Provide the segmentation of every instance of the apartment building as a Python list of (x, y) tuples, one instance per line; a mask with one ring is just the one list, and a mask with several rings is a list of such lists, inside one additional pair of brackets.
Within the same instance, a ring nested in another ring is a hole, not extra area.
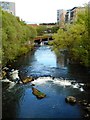
[(86, 9), (83, 7), (75, 7), (66, 11), (62, 9), (61, 10), (57, 10), (57, 24), (60, 25), (63, 23), (74, 23), (72, 22), (76, 21), (77, 17), (77, 13), (80, 11), (84, 11)]
[(65, 23), (71, 23), (75, 21), (78, 9), (78, 7), (74, 7), (74, 8), (67, 10), (65, 17)]
[(57, 24), (59, 25), (65, 22), (65, 17), (66, 11), (62, 9), (58, 9), (60, 10), (57, 10)]
[(8, 11), (7, 12), (12, 14), (15, 15), (15, 3), (14, 2), (10, 2), (0, 1), (0, 6), (4, 11)]
[(77, 16), (78, 12), (83, 11), (86, 9), (83, 7), (75, 7), (69, 10), (67, 10), (65, 17), (65, 23), (72, 23), (76, 21), (77, 20)]
[(70, 23), (70, 20), (71, 10), (67, 10), (67, 11), (65, 15), (65, 23)]

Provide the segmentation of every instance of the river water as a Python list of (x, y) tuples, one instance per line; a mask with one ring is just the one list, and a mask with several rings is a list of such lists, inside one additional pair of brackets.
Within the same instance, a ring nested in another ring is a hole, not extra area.
[[(3, 90), (3, 97), (2, 114), (3, 118), (52, 118), (82, 118), (83, 116), (83, 112), (79, 104), (72, 105), (68, 104), (65, 102), (65, 98), (70, 95), (74, 96), (78, 100), (82, 100), (84, 99), (89, 101), (89, 99), (90, 93), (89, 95), (90, 90), (85, 89), (84, 84), (88, 82), (90, 78), (90, 73), (86, 70), (82, 68), (75, 65), (74, 66), (68, 65), (68, 61), (63, 54), (62, 57), (58, 59), (58, 58), (49, 46), (40, 46), (35, 49), (32, 54), (28, 53), (28, 54), (18, 59), (17, 63), (14, 64), (14, 67), (20, 71), (20, 78), (23, 79), (30, 76), (33, 76), (35, 80), (32, 83), (36, 85), (34, 87), (46, 94), (46, 97), (42, 99), (41, 100), (36, 98), (32, 93), (32, 89), (31, 83), (23, 84), (18, 84), (10, 88), (6, 89)], [(77, 83), (80, 83), (78, 87)], [(72, 84), (73, 81), (75, 84)]]

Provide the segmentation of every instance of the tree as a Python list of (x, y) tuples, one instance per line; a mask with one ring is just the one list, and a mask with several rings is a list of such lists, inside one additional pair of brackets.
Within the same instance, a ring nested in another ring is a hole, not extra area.
[(90, 65), (90, 38), (89, 34), (90, 26), (89, 27), (90, 23), (90, 16), (88, 16), (88, 9), (86, 5), (85, 10), (86, 11), (81, 11), (79, 12), (77, 17), (77, 21), (72, 24), (68, 25), (67, 24), (65, 30), (61, 29), (59, 29), (57, 33), (53, 35), (54, 40), (52, 44), (53, 44), (55, 51), (57, 51), (59, 54), (61, 48), (62, 49), (66, 49), (68, 51), (69, 59), (73, 62), (83, 64), (85, 66), (89, 67)]
[(28, 41), (32, 41), (32, 39), (36, 36), (36, 30), (34, 28), (30, 27), (29, 26), (24, 23), (26, 22), (20, 21), (20, 19), (16, 17), (11, 14), (8, 13), (4, 11), (2, 11), (2, 23), (3, 25), (1, 31), (2, 29), (2, 62), (4, 66), (7, 62), (12, 61), (22, 54), (26, 53), (27, 51), (31, 50), (32, 45), (32, 42), (31, 43), (31, 44), (27, 45), (29, 44), (26, 45), (26, 43), (28, 43)]
[(36, 27), (37, 35), (40, 36), (44, 34), (47, 29), (47, 27), (43, 25), (38, 26)]

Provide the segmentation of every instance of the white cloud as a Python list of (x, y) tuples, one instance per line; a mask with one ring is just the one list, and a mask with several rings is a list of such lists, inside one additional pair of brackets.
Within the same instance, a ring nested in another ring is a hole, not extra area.
[(57, 9), (70, 9), (76, 6), (80, 6), (83, 5), (83, 4), (88, 2), (90, 0), (2, 0), (5, 1), (12, 1), (16, 3), (16, 15), (23, 19), (25, 21), (33, 22), (37, 23), (46, 22), (56, 22), (57, 16)]

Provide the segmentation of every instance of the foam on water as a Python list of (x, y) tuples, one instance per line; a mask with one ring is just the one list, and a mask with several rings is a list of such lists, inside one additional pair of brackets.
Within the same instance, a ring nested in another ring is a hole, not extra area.
[(6, 79), (1, 80), (1, 82), (12, 82), (10, 80), (6, 78)]
[(50, 77), (40, 77), (36, 79), (37, 80), (32, 81), (32, 83), (37, 85), (42, 84), (44, 84), (49, 81), (53, 81), (54, 80)]
[(1, 82), (4, 82), (9, 83), (9, 88), (7, 89), (10, 89), (14, 87), (16, 83), (12, 81), (10, 81), (10, 80), (6, 78), (6, 79), (1, 80)]
[[(59, 86), (68, 87), (66, 86), (71, 87), (75, 89), (79, 89), (82, 93), (84, 90), (82, 86), (84, 86), (84, 84), (82, 83), (78, 83), (74, 80), (69, 80), (61, 78), (45, 77), (40, 77), (31, 82), (32, 84), (39, 85), (46, 84), (48, 82), (53, 82), (51, 83), (58, 85)], [(13, 88), (14, 87), (16, 83), (13, 81), (13, 82), (7, 79), (0, 80), (3, 82), (9, 82), (9, 89)], [(73, 82), (73, 83), (72, 84), (72, 82)]]
[(50, 81), (54, 83), (55, 84), (62, 86), (70, 86), (72, 81), (66, 80), (65, 78), (65, 80), (62, 78), (54, 78), (54, 79), (51, 77), (40, 77), (38, 78), (31, 83), (36, 84), (45, 84), (45, 83)]
[(82, 87), (78, 89), (81, 91), (82, 93), (84, 90)]
[[(78, 83), (74, 80), (69, 80), (61, 78), (57, 78), (47, 77), (40, 77), (31, 82), (36, 85), (38, 85), (45, 84), (50, 81), (54, 84), (57, 84), (55, 85), (66, 87), (67, 86), (71, 87), (75, 89), (79, 89), (80, 91), (84, 91), (83, 87), (81, 87), (85, 85), (82, 83)], [(73, 82), (75, 83), (72, 83)]]
[(71, 86), (74, 88), (79, 88), (81, 86), (77, 83), (75, 83), (75, 84)]
[(12, 80), (14, 80), (19, 79), (18, 70), (14, 70), (10, 73)]
[(71, 85), (71, 81), (65, 79), (65, 80), (60, 79), (56, 79), (52, 82), (55, 84), (57, 84), (61, 86), (70, 86)]

